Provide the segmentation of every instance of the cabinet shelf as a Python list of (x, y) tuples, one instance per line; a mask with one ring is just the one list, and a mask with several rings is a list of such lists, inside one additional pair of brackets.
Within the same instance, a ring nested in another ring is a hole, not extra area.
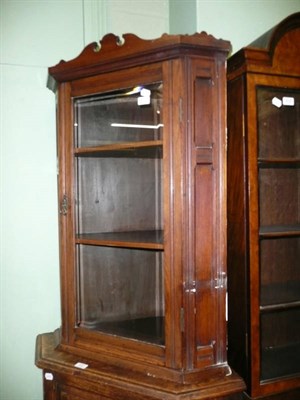
[(75, 149), (74, 152), (75, 156), (86, 157), (126, 157), (149, 158), (162, 158), (162, 140), (151, 140), (153, 141), (130, 142), (125, 142), (109, 144), (93, 147), (80, 147)]
[(258, 158), (258, 166), (262, 168), (283, 168), (300, 167), (300, 159), (298, 158)]
[(260, 311), (274, 311), (279, 310), (290, 309), (300, 307), (300, 282), (296, 280), (294, 281), (290, 281), (283, 283), (277, 283), (265, 285), (262, 285), (261, 290), (261, 296), (260, 303), (261, 301)]
[(159, 345), (164, 345), (164, 317), (154, 316), (153, 317), (139, 318), (120, 321), (102, 322), (91, 324), (83, 322), (79, 323), (81, 328), (87, 328), (109, 334), (116, 335), (128, 338), (132, 338), (148, 342)]
[(80, 234), (76, 235), (76, 244), (94, 245), (101, 246), (118, 247), (162, 250), (164, 249), (163, 244), (163, 230), (153, 230), (151, 231), (141, 231), (119, 232), (92, 233), (84, 234)]
[(300, 225), (296, 224), (298, 225), (283, 225), (265, 226), (261, 227), (259, 231), (259, 237), (262, 239), (266, 238), (287, 237), (295, 237), (300, 235)]
[(300, 299), (299, 301), (295, 301), (277, 304), (273, 304), (262, 306), (260, 306), (260, 311), (263, 312), (268, 312), (281, 311), (288, 310), (296, 308), (300, 308)]
[(290, 376), (294, 375), (299, 374), (300, 370), (299, 366), (299, 362), (300, 342), (284, 346), (262, 348), (262, 367), (261, 369), (262, 373), (261, 379), (264, 380), (262, 381), (277, 378), (283, 376)]

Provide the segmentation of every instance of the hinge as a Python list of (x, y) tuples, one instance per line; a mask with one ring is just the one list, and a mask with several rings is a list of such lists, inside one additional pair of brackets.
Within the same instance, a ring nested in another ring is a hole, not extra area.
[(187, 293), (196, 293), (197, 289), (196, 288), (196, 281), (193, 281), (188, 284), (184, 284), (186, 294)]
[(227, 277), (226, 272), (220, 272), (219, 271), (218, 276), (215, 280), (215, 289), (226, 289), (227, 287)]

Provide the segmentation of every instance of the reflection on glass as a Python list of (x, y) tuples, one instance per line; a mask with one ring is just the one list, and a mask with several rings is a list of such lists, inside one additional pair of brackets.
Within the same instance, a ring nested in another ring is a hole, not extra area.
[[(75, 122), (75, 137), (76, 147), (85, 147), (96, 146), (115, 143), (156, 140), (162, 139), (162, 130), (163, 126), (162, 117), (162, 83), (157, 83), (152, 85), (140, 86), (135, 89), (127, 89), (98, 96), (94, 96), (76, 100), (74, 109), (76, 121)], [(148, 96), (142, 95), (141, 91), (146, 89), (149, 91)]]

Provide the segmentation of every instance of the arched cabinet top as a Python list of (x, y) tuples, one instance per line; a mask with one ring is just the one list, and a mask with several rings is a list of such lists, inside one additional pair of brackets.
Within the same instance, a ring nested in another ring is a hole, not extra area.
[(266, 72), (281, 75), (300, 75), (300, 12), (289, 16), (250, 44), (240, 50), (231, 57), (228, 66), (228, 72), (230, 76), (246, 72), (262, 73)]

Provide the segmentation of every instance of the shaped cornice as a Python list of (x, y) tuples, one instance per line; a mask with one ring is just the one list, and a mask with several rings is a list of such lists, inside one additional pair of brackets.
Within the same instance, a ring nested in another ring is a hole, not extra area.
[(49, 86), (52, 90), (57, 82), (64, 82), (85, 77), (91, 76), (132, 66), (139, 65), (161, 61), (187, 54), (208, 54), (214, 52), (222, 52), (227, 55), (231, 48), (230, 42), (221, 39), (217, 39), (205, 32), (188, 35), (172, 35), (164, 34), (159, 38), (151, 40), (142, 39), (133, 34), (125, 34), (121, 37), (111, 34), (106, 34), (99, 43), (92, 43), (85, 47), (79, 56), (69, 61), (62, 60), (55, 66), (49, 68), (49, 75), (48, 88)]

